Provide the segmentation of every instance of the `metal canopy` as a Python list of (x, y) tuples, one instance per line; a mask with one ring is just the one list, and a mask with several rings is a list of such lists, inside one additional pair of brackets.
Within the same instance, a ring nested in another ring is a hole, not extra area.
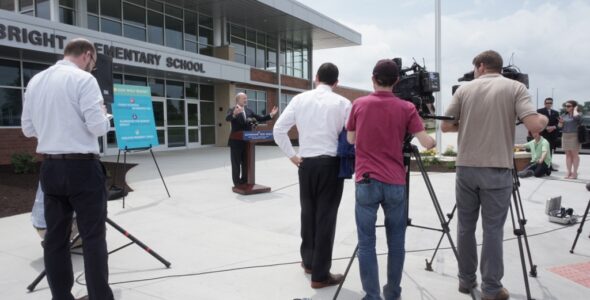
[(174, 0), (168, 0), (167, 3), (180, 6), (206, 14), (215, 18), (220, 17), (225, 17), (227, 21), (246, 26), (259, 31), (288, 35), (293, 34), (297, 35), (310, 36), (314, 50), (359, 45), (361, 44), (361, 34), (318, 12), (296, 1), (290, 0)]

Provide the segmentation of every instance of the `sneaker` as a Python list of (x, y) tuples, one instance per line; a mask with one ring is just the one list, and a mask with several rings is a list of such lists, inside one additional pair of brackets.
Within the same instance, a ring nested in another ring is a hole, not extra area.
[(473, 282), (470, 287), (467, 287), (463, 285), (459, 284), (458, 292), (465, 294), (470, 294), (472, 289), (476, 288), (478, 284), (476, 283), (478, 282)]
[(502, 288), (495, 296), (487, 296), (482, 294), (482, 300), (506, 300), (510, 298), (510, 296), (508, 291), (506, 288)]

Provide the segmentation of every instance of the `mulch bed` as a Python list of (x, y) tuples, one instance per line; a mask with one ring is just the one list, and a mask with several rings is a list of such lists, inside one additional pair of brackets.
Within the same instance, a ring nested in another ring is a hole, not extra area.
[[(36, 172), (28, 174), (15, 174), (12, 165), (0, 165), (0, 218), (30, 212), (32, 208), (34, 201), (39, 179), (38, 169), (41, 163), (37, 163)], [(125, 181), (125, 176), (128, 170), (137, 164), (127, 164), (124, 172), (121, 164), (115, 173), (116, 163), (107, 162), (103, 162), (108, 174), (107, 186), (111, 186), (114, 181), (120, 186), (124, 183), (127, 191), (133, 191), (127, 185)], [(116, 178), (112, 177), (115, 174)]]

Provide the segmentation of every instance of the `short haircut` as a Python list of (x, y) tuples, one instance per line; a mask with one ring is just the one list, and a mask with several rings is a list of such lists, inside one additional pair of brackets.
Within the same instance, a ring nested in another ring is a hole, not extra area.
[(317, 75), (319, 82), (332, 86), (333, 85), (338, 82), (339, 71), (336, 65), (333, 64), (328, 62), (321, 65), (317, 71)]
[(373, 70), (373, 77), (378, 85), (384, 87), (389, 87), (394, 85), (397, 80), (399, 76), (399, 68), (393, 60), (389, 59), (382, 59), (377, 62)]
[(82, 38), (76, 38), (69, 41), (64, 50), (64, 56), (72, 56), (77, 57), (87, 52), (87, 51), (91, 51), (92, 53), (96, 53), (95, 47), (94, 46), (89, 40)]
[(549, 101), (553, 102), (553, 98), (552, 97), (548, 97), (544, 100), (545, 104), (548, 100)]
[(473, 64), (475, 67), (479, 67), (479, 65), (483, 63), (486, 70), (497, 72), (501, 72), (503, 64), (503, 60), (499, 53), (493, 50), (488, 50), (483, 52), (476, 56), (473, 60)]

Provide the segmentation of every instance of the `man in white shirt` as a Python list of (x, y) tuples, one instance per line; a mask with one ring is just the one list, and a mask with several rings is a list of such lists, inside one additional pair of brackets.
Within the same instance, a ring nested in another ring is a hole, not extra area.
[[(274, 127), (273, 133), (275, 141), (281, 149), (298, 168), (301, 206), (301, 233), (302, 241), (300, 249), (304, 271), (311, 275), (311, 288), (321, 288), (338, 284), (343, 280), (343, 276), (339, 274), (331, 274), (330, 270), (337, 215), (343, 189), (343, 179), (338, 177), (339, 169), (339, 160), (336, 156), (339, 134), (343, 129), (351, 109), (351, 104), (349, 100), (331, 91), (338, 83), (338, 69), (333, 63), (324, 63), (319, 67), (315, 80), (316, 88), (298, 95), (294, 97), (278, 119)], [(288, 136), (288, 132), (295, 124), (299, 134), (299, 154), (294, 150)]]
[(96, 65), (96, 50), (90, 41), (83, 39), (72, 39), (64, 49), (64, 58), (51, 67), (34, 76), (30, 81), (26, 90), (22, 116), (22, 129), (25, 136), (38, 138), (37, 152), (44, 155), (40, 176), (41, 185), (45, 195), (45, 217), (47, 225), (44, 247), (44, 261), (49, 286), (54, 300), (72, 300), (73, 273), (71, 259), (68, 245), (73, 214), (75, 211), (80, 235), (83, 240), (83, 253), (88, 296), (79, 299), (113, 300), (113, 294), (108, 284), (108, 270), (106, 241), (107, 193), (105, 185), (106, 172), (99, 159), (99, 147), (97, 138), (107, 133), (110, 119), (103, 104), (103, 98), (96, 79), (89, 73)]

